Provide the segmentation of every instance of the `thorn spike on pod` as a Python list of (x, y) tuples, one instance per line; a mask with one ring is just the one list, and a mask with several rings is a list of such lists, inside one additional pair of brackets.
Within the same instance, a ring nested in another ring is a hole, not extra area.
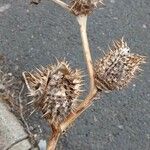
[(47, 116), (51, 111), (52, 110), (49, 110), (45, 112), (42, 116), (43, 117)]
[(25, 105), (30, 105), (34, 103), (36, 101), (34, 100), (33, 100), (29, 102)]
[[(115, 49), (113, 48), (109, 48), (110, 50), (103, 58), (97, 60), (94, 66), (95, 72), (95, 80), (97, 88), (101, 91), (114, 90), (121, 89), (127, 85), (134, 77), (137, 71), (140, 70), (139, 66), (145, 62), (145, 57), (137, 54), (133, 54), (129, 52), (129, 48), (123, 38), (122, 39), (115, 41), (114, 42), (113, 46), (115, 46)], [(113, 51), (111, 51), (111, 49), (113, 49)]]
[(53, 56), (56, 61), (57, 65), (59, 64), (59, 61), (57, 57), (53, 55)]
[[(125, 40), (124, 37), (125, 36), (122, 36), (121, 40), (122, 44)], [(126, 43), (127, 42), (125, 42), (125, 43)]]
[(36, 68), (37, 71), (42, 77), (43, 73), (40, 69)]
[[(113, 50), (111, 48), (109, 44), (108, 46), (108, 50), (111, 51)], [(105, 54), (106, 56), (106, 53)]]
[(29, 115), (29, 117), (36, 111), (38, 110), (36, 109), (34, 109)]
[[(29, 71), (28, 76), (24, 76), (25, 82), (28, 87), (30, 94), (33, 98), (31, 102), (28, 103), (30, 104), (34, 104), (35, 107), (42, 111), (44, 117), (50, 121), (52, 123), (60, 123), (68, 114), (74, 110), (74, 108), (77, 104), (76, 102), (78, 99), (82, 90), (81, 88), (82, 84), (82, 71), (78, 69), (73, 70), (70, 66), (68, 62), (66, 60), (62, 61), (57, 61), (57, 63), (53, 65), (49, 65), (46, 67), (42, 67), (42, 69), (36, 69), (31, 76)], [(30, 81), (34, 76), (34, 84), (31, 84)], [(36, 83), (40, 83), (39, 87)], [(40, 71), (40, 73), (37, 77), (37, 72), (38, 74)]]
[(104, 50), (103, 49), (102, 51), (105, 56), (106, 54)]

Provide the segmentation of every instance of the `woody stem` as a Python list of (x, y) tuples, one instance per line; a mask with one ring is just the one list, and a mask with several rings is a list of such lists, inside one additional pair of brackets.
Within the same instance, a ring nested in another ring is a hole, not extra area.
[(60, 0), (51, 0), (56, 3), (62, 7), (69, 11), (69, 5), (68, 5), (64, 2)]
[(61, 131), (59, 129), (52, 125), (51, 127), (52, 129), (52, 136), (50, 136), (50, 138), (48, 142), (47, 150), (55, 150), (56, 148), (57, 143), (59, 138), (61, 134)]
[(64, 121), (60, 125), (61, 131), (67, 130), (65, 129), (80, 116), (92, 103), (93, 99), (97, 92), (97, 89), (95, 85), (94, 76), (94, 72), (92, 60), (90, 51), (89, 46), (87, 34), (86, 30), (87, 16), (83, 15), (81, 15), (77, 17), (77, 20), (80, 26), (80, 30), (83, 47), (83, 50), (88, 71), (90, 83), (90, 88), (88, 94), (85, 99), (77, 108), (75, 112), (69, 114)]

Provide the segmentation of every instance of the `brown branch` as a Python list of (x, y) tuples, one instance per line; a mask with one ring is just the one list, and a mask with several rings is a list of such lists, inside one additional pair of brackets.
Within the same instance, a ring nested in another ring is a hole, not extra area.
[(69, 6), (70, 5), (68, 5), (64, 2), (60, 0), (51, 0), (56, 3), (65, 9), (69, 11), (70, 11)]
[[(80, 26), (80, 30), (83, 47), (83, 50), (85, 59), (87, 66), (89, 76), (90, 84), (90, 88), (88, 94), (85, 99), (78, 107), (75, 111), (75, 112), (69, 114), (63, 122), (59, 125), (59, 130), (58, 128), (54, 130), (53, 128), (53, 130), (52, 137), (49, 139), (48, 146), (47, 150), (55, 150), (56, 145), (60, 135), (61, 135), (62, 132), (66, 130), (66, 128), (67, 128), (91, 105), (93, 101), (93, 99), (97, 92), (97, 89), (95, 85), (94, 71), (93, 66), (90, 50), (88, 40), (86, 28), (87, 20), (88, 15), (79, 15), (78, 17), (77, 15), (77, 20)], [(65, 3), (60, 0), (51, 0), (53, 1), (61, 6), (66, 9), (70, 11), (69, 6)]]
[(93, 64), (91, 56), (91, 52), (90, 51), (88, 39), (87, 34), (86, 28), (87, 24), (87, 18), (88, 16), (83, 15), (79, 15), (77, 18), (77, 20), (80, 26), (80, 30), (81, 36), (83, 47), (83, 51), (85, 59), (87, 66), (89, 76), (90, 80), (90, 89), (89, 93), (93, 91), (95, 88), (94, 73)]
[(61, 136), (61, 132), (58, 127), (57, 129), (56, 127), (52, 125), (51, 128), (52, 126), (52, 137), (51, 135), (48, 143), (48, 145), (47, 150), (55, 150), (60, 134)]
[(77, 18), (77, 20), (80, 26), (81, 39), (82, 39), (83, 46), (83, 50), (87, 66), (90, 82), (90, 87), (89, 92), (87, 96), (83, 102), (79, 105), (75, 112), (74, 112), (70, 114), (66, 117), (65, 121), (60, 124), (61, 131), (65, 131), (67, 127), (79, 117), (82, 113), (83, 112), (92, 104), (94, 96), (95, 96), (97, 92), (97, 88), (95, 86), (94, 76), (94, 72), (92, 60), (90, 51), (89, 46), (87, 34), (86, 30), (87, 16), (83, 15), (84, 16), (79, 15)]
[(60, 128), (62, 132), (66, 130), (80, 115), (89, 107), (90, 107), (94, 99), (93, 99), (97, 92), (98, 91), (94, 89), (92, 92), (90, 92), (83, 102), (79, 105), (75, 112), (69, 114), (64, 121), (64, 123), (63, 121), (60, 125)]
[(89, 46), (87, 34), (86, 27), (87, 20), (87, 16), (83, 15), (84, 16), (79, 15), (77, 18), (77, 20), (80, 26), (81, 39), (82, 39), (83, 46), (83, 50), (88, 71), (90, 83), (90, 88), (87, 97), (85, 99), (78, 107), (75, 111), (75, 112), (69, 114), (66, 118), (59, 126), (59, 131), (58, 129), (53, 131), (52, 137), (49, 141), (48, 145), (48, 149), (46, 150), (55, 150), (56, 145), (59, 137), (63, 131), (64, 131), (80, 116), (92, 103), (94, 99), (93, 99), (97, 92), (97, 89), (95, 85), (94, 74), (94, 72), (92, 60), (90, 51)]

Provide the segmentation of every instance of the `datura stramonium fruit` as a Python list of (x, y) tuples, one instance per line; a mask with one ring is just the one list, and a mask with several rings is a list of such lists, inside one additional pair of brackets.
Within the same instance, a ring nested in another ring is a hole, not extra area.
[(125, 43), (123, 37), (122, 39), (115, 41), (114, 42), (112, 48), (110, 48), (110, 50), (104, 57), (97, 60), (94, 66), (95, 72), (95, 80), (97, 88), (101, 91), (109, 91), (122, 89), (124, 87), (135, 77), (135, 73), (139, 70), (140, 70), (140, 65), (145, 62), (145, 57), (137, 54), (130, 53), (130, 48), (128, 47), (126, 41)]
[(78, 16), (79, 15), (89, 15), (94, 9), (96, 7), (99, 5), (102, 6), (104, 6), (103, 1), (104, 0), (74, 0), (70, 3), (69, 8), (70, 6), (70, 10), (74, 15)]
[(74, 111), (79, 101), (79, 97), (81, 92), (82, 78), (81, 71), (76, 69), (77, 70), (72, 70), (69, 66), (69, 64), (65, 61), (61, 61), (63, 62), (59, 62), (55, 65), (50, 65), (46, 67), (41, 67), (41, 69), (36, 69), (36, 71), (32, 72), (23, 72), (23, 76), (26, 84), (29, 91), (29, 95), (33, 97), (33, 100), (31, 101), (35, 106), (37, 108), (42, 111), (43, 115), (43, 117), (47, 119), (51, 124), (58, 124), (65, 119), (65, 118), (69, 113)]

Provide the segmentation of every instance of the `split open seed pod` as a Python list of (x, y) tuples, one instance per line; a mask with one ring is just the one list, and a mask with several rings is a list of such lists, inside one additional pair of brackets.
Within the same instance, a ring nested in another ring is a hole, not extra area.
[(33, 98), (33, 99), (32, 103), (36, 106), (35, 107), (42, 111), (43, 115), (43, 117), (47, 119), (51, 124), (58, 124), (71, 112), (73, 112), (77, 105), (79, 101), (79, 98), (81, 91), (82, 80), (81, 71), (76, 69), (77, 70), (72, 70), (67, 62), (63, 61), (59, 62), (55, 65), (50, 65), (46, 67), (42, 67), (33, 72), (23, 72), (23, 76), (25, 80), (25, 82), (29, 91), (29, 96), (30, 94)]
[(75, 15), (77, 16), (82, 15), (88, 15), (99, 5), (100, 7), (104, 6), (103, 1), (104, 0), (74, 0), (70, 3), (69, 8), (70, 6), (70, 11)]
[(101, 91), (109, 91), (122, 89), (124, 87), (134, 78), (137, 71), (140, 70), (140, 65), (145, 62), (145, 57), (137, 54), (130, 53), (130, 49), (127, 45), (123, 38), (114, 42), (112, 47), (110, 48), (108, 53), (102, 58), (98, 59), (95, 64), (95, 80), (97, 88)]

